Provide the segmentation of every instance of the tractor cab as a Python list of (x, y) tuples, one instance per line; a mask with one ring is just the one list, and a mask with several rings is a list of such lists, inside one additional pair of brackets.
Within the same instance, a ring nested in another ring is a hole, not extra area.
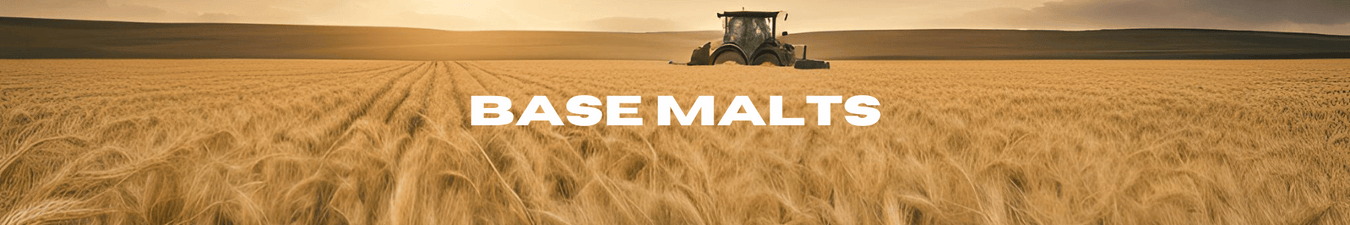
[(719, 17), (723, 19), (724, 35), (722, 43), (732, 43), (738, 46), (749, 46), (758, 47), (766, 43), (777, 44), (775, 35), (776, 31), (776, 21), (778, 12), (749, 12), (742, 11), (738, 12), (729, 12), (718, 14)]
[(711, 41), (695, 50), (688, 65), (713, 65), (731, 62), (741, 65), (759, 65), (768, 64), (776, 66), (791, 66), (795, 61), (794, 57), (795, 53), (792, 45), (779, 42), (776, 36), (777, 17), (781, 12), (751, 11), (728, 11), (716, 15), (723, 20), (724, 36), (719, 46), (713, 46)]

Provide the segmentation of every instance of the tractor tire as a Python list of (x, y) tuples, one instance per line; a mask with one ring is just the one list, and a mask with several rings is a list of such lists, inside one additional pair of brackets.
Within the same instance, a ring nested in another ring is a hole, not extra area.
[(755, 58), (755, 59), (751, 65), (763, 65), (766, 63), (773, 66), (782, 66), (779, 59), (775, 55), (769, 54), (763, 54), (761, 55)]
[(726, 51), (721, 53), (717, 56), (713, 62), (714, 65), (720, 65), (727, 62), (733, 62), (739, 65), (747, 65), (745, 58), (737, 52), (733, 51)]

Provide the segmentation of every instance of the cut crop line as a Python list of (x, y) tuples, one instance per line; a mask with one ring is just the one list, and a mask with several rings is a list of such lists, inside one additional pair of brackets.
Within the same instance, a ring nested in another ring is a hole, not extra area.
[(404, 107), (406, 100), (412, 96), (416, 86), (421, 83), (427, 83), (422, 81), (432, 75), (434, 69), (434, 65), (426, 63), (423, 64), (427, 64), (428, 68), (422, 72), (420, 76), (406, 87), (402, 90), (402, 95), (393, 106), (385, 115), (383, 120), (386, 124), (390, 122), (398, 111)]
[(508, 74), (507, 73), (493, 72), (483, 68), (482, 66), (476, 63), (469, 63), (474, 67), (480, 71), (488, 75), (494, 76), (502, 80), (507, 80), (500, 77), (506, 77), (516, 81), (516, 83), (530, 85), (540, 87), (549, 91), (557, 94), (560, 96), (570, 96), (568, 92), (562, 90), (542, 83), (534, 80), (520, 78), (519, 76)]
[(378, 90), (366, 99), (362, 101), (358, 105), (354, 105), (352, 109), (347, 112), (347, 118), (345, 118), (335, 126), (325, 129), (329, 139), (321, 142), (324, 146), (320, 149), (328, 149), (338, 141), (341, 135), (351, 129), (352, 124), (358, 119), (368, 114), (372, 107), (377, 101), (385, 96), (388, 92), (394, 88), (398, 81), (404, 79), (424, 66), (424, 64), (419, 64), (416, 68), (397, 77), (387, 82)]
[[(356, 71), (353, 72), (335, 73), (335, 75), (339, 74), (346, 75), (357, 75), (367, 73), (372, 73), (356, 81), (373, 79), (390, 73), (390, 72), (402, 70), (415, 65), (416, 64), (402, 64), (400, 65), (394, 65), (383, 67), (377, 69)], [(264, 94), (273, 93), (279, 90), (289, 89), (326, 84), (325, 82), (330, 83), (345, 82), (343, 81), (351, 82), (347, 79), (332, 79), (332, 77), (323, 76), (312, 79), (321, 81), (319, 82), (295, 82), (300, 83), (281, 87), (276, 87), (259, 92), (259, 94)], [(333, 87), (337, 89), (342, 87)]]
[[(472, 78), (468, 71), (463, 67), (462, 63), (457, 62), (453, 62), (454, 67), (447, 67), (446, 72), (450, 75), (452, 83), (451, 87), (452, 99), (451, 101), (460, 112), (459, 115), (462, 115), (459, 122), (461, 127), (465, 129), (468, 129), (472, 123), (468, 116), (470, 112), (469, 107), (470, 103), (470, 93), (468, 93), (464, 90), (468, 85), (468, 81), (452, 79), (457, 75), (461, 75), (461, 77), (467, 77), (477, 82), (477, 80)], [(480, 82), (478, 83), (479, 87), (485, 91)]]
[(488, 94), (491, 93), (491, 89), (490, 91), (477, 76), (474, 76), (472, 72), (461, 62), (457, 62), (461, 69), (463, 69), (470, 78), (484, 91), (484, 94)]

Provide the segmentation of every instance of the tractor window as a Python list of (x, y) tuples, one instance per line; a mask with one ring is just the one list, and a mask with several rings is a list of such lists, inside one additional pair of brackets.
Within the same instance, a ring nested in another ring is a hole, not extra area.
[(752, 37), (756, 39), (763, 40), (768, 39), (773, 37), (771, 29), (770, 20), (767, 18), (746, 18), (747, 20), (746, 35)]
[(724, 43), (734, 43), (744, 48), (754, 49), (767, 40), (773, 38), (772, 29), (769, 18), (737, 17), (726, 18)]
[(725, 21), (724, 32), (725, 32), (723, 43), (732, 43), (739, 39), (743, 36), (744, 26), (744, 18), (727, 18)]

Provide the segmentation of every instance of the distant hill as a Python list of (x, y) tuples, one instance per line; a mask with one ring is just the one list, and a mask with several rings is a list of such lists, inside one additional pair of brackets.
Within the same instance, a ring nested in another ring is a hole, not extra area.
[(1123, 29), (1117, 30), (1073, 31), (973, 30), (905, 30), (817, 32), (789, 36), (785, 41), (808, 44), (808, 57), (834, 59), (1295, 59), (1318, 58), (1350, 58), (1350, 36), (1297, 33), (1193, 29)]
[[(144, 23), (0, 17), (0, 58), (245, 58), (447, 60), (563, 59), (626, 59), (687, 61), (691, 50), (704, 42), (720, 39), (720, 31), (636, 33), (535, 31), (449, 31), (411, 28), (193, 23)], [(1350, 58), (1350, 36), (1295, 33), (1186, 29), (1127, 29), (1088, 31), (953, 30), (890, 30), (814, 32), (788, 35), (784, 41), (799, 45), (808, 45), (808, 57), (828, 59), (1259, 59)]]

